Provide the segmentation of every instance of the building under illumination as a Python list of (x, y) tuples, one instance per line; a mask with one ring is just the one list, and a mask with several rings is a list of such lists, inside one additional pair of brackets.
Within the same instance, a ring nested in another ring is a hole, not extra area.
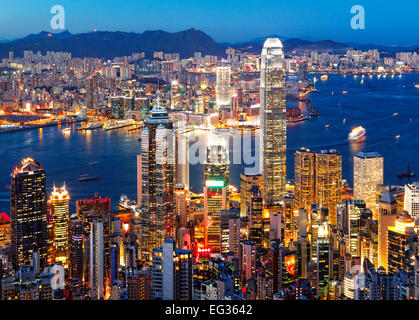
[(251, 194), (250, 191), (253, 185), (254, 186), (258, 186), (259, 190), (263, 191), (263, 176), (261, 175), (250, 175), (240, 174), (240, 216), (243, 217), (247, 217), (249, 209), (250, 203)]
[(336, 226), (337, 220), (337, 212), (336, 214), (337, 205), (342, 202), (342, 157), (340, 153), (332, 149), (330, 150), (323, 150), (316, 154), (316, 163), (315, 167), (316, 177), (316, 184), (315, 188), (316, 196), (316, 203), (322, 208), (327, 208), (329, 216), (329, 223)]
[(56, 262), (60, 261), (64, 264), (66, 264), (68, 255), (68, 231), (69, 209), (69, 201), (70, 199), (69, 194), (64, 185), (60, 190), (54, 187), (49, 199), (49, 203), (51, 207), (52, 211), (53, 219), (53, 227), (54, 233), (53, 242), (55, 257)]
[(104, 236), (103, 221), (95, 221), (91, 223), (90, 238), (90, 244), (89, 242), (90, 250), (89, 272), (90, 288), (91, 298), (94, 300), (99, 300), (103, 299), (104, 295)]
[(158, 96), (157, 102), (144, 121), (144, 128), (141, 133), (140, 142), (140, 151), (137, 157), (138, 197), (138, 202), (141, 206), (142, 211), (140, 216), (142, 231), (142, 238), (140, 239), (142, 260), (150, 260), (154, 249), (161, 248), (165, 239), (174, 236), (174, 219), (173, 200), (175, 156), (174, 147), (173, 121), (168, 117), (167, 110), (160, 105), (160, 100)]
[(367, 207), (373, 211), (375, 220), (378, 216), (377, 203), (377, 185), (383, 185), (383, 165), (384, 159), (378, 152), (360, 152), (354, 156), (354, 168), (353, 177), (354, 193), (354, 199), (359, 200), (364, 200)]
[(268, 38), (264, 44), (261, 57), (260, 90), (260, 126), (261, 130), (260, 139), (260, 155), (261, 159), (260, 163), (264, 179), (263, 186), (265, 204), (268, 206), (276, 206), (283, 202), (286, 190), (286, 100), (285, 77), (285, 62), (283, 46), (280, 40), (276, 38)]
[(226, 210), (228, 203), (229, 166), (228, 151), (226, 141), (216, 136), (211, 136), (207, 146), (207, 154), (206, 161), (204, 165), (204, 239), (205, 247), (210, 248), (212, 252), (219, 253), (221, 250), (221, 210)]
[(418, 236), (414, 229), (415, 223), (412, 217), (404, 210), (397, 218), (394, 226), (388, 227), (388, 272), (393, 274), (400, 270), (413, 273), (415, 271), (414, 264), (414, 259), (418, 249)]
[(404, 210), (405, 210), (415, 219), (419, 218), (419, 183), (414, 183), (405, 185), (405, 193)]
[(47, 262), (47, 247), (48, 243), (47, 222), (47, 201), (46, 180), (45, 171), (38, 162), (31, 158), (25, 158), (16, 166), (12, 174), (10, 199), (11, 221), (11, 237), (12, 247), (11, 258), (14, 268), (20, 266), (28, 266), (35, 250), (40, 252), (40, 266), (43, 267)]
[(216, 68), (216, 97), (217, 105), (220, 106), (229, 106), (231, 103), (230, 87), (231, 85), (231, 68), (226, 66), (221, 66)]
[(315, 158), (315, 154), (316, 153), (304, 148), (300, 148), (302, 149), (296, 151), (294, 155), (294, 171), (295, 191), (294, 195), (295, 203), (295, 207), (298, 209), (303, 208), (309, 212), (310, 212), (311, 206), (315, 201)]

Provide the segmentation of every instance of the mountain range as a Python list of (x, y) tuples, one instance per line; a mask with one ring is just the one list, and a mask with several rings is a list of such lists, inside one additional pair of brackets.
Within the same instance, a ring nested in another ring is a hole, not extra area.
[[(166, 53), (173, 53), (178, 52), (181, 58), (187, 58), (193, 56), (195, 52), (200, 52), (204, 55), (208, 54), (224, 57), (226, 48), (231, 47), (252, 53), (260, 53), (267, 37), (260, 37), (246, 42), (236, 43), (218, 43), (202, 31), (194, 29), (190, 29), (172, 33), (161, 30), (146, 31), (142, 33), (112, 31), (97, 31), (79, 34), (73, 34), (68, 31), (64, 31), (60, 33), (52, 33), (44, 31), (37, 34), (31, 34), (23, 38), (5, 42), (0, 41), (0, 57), (7, 57), (10, 50), (17, 56), (23, 56), (23, 51), (28, 50), (35, 52), (41, 51), (44, 55), (47, 51), (58, 51), (71, 52), (74, 57), (95, 57), (109, 59), (120, 56), (127, 56), (134, 52), (145, 52), (146, 57), (152, 57), (154, 51), (162, 51)], [(283, 42), (285, 53), (301, 53), (312, 50), (336, 53), (342, 53), (351, 48), (366, 50), (376, 48), (382, 51), (394, 52), (399, 51), (419, 51), (418, 47), (383, 46), (371, 44), (365, 45), (354, 43), (345, 43), (329, 40), (315, 41), (291, 38), (278, 35), (272, 35), (268, 37), (278, 37)]]

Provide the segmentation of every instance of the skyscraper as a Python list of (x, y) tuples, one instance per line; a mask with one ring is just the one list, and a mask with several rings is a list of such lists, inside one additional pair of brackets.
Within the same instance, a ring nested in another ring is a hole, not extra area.
[(383, 158), (378, 152), (360, 152), (354, 156), (354, 170), (353, 174), (354, 178), (354, 199), (359, 200), (364, 200), (367, 207), (373, 211), (375, 220), (378, 216), (377, 203), (377, 185), (383, 184)]
[(142, 238), (140, 239), (141, 249), (141, 259), (151, 259), (153, 249), (160, 248), (166, 238), (174, 236), (173, 187), (174, 189), (174, 148), (173, 121), (169, 119), (167, 111), (162, 107), (161, 108), (158, 96), (156, 104), (144, 121), (144, 128), (141, 133), (140, 144), (140, 151), (137, 159), (138, 169), (138, 202), (141, 206), (142, 212), (140, 217), (142, 229)]
[(263, 176), (261, 175), (250, 175), (240, 174), (240, 216), (243, 217), (247, 217), (249, 209), (250, 203), (251, 194), (250, 191), (253, 185), (254, 186), (258, 186), (259, 190), (263, 191)]
[(221, 210), (227, 209), (229, 176), (229, 163), (227, 145), (225, 140), (216, 136), (211, 136), (207, 146), (207, 156), (204, 168), (204, 240), (205, 246), (211, 248), (212, 251), (219, 253), (221, 249)]
[(405, 185), (405, 193), (404, 210), (406, 211), (415, 219), (419, 218), (419, 185), (417, 182)]
[(183, 250), (175, 248), (175, 241), (172, 239), (166, 239), (161, 248), (153, 250), (152, 262), (152, 295), (154, 299), (173, 300), (192, 300), (192, 251), (188, 250)]
[(220, 106), (227, 106), (231, 104), (230, 88), (231, 78), (231, 67), (221, 66), (216, 68), (216, 97), (217, 105)]
[(54, 233), (53, 243), (55, 255), (55, 260), (56, 262), (60, 261), (64, 264), (66, 264), (68, 255), (68, 231), (69, 209), (69, 200), (70, 198), (68, 192), (64, 186), (60, 189), (55, 188), (55, 185), (49, 200), (52, 209), (53, 219), (53, 227)]
[(302, 149), (296, 151), (294, 155), (294, 165), (295, 195), (294, 194), (295, 201), (295, 207), (298, 209), (303, 208), (309, 212), (312, 204), (315, 203), (315, 153), (305, 148), (300, 148)]
[(264, 179), (264, 196), (266, 206), (279, 205), (282, 201), (285, 195), (286, 181), (286, 113), (285, 62), (283, 48), (281, 41), (276, 38), (269, 38), (265, 41), (262, 53), (260, 87), (260, 143), (261, 169)]
[(415, 223), (412, 217), (405, 211), (401, 212), (395, 221), (395, 225), (388, 227), (388, 248), (387, 252), (388, 256), (388, 273), (393, 274), (401, 270), (414, 274), (414, 259), (418, 246), (418, 236), (414, 229)]
[(388, 272), (388, 254), (387, 249), (388, 237), (388, 233), (387, 231), (390, 226), (394, 226), (396, 220), (397, 214), (397, 200), (390, 191), (385, 191), (378, 203), (379, 204), (378, 217), (378, 258), (379, 266), (383, 267)]
[(29, 265), (34, 252), (39, 250), (40, 256), (40, 264), (42, 268), (47, 262), (47, 243), (48, 239), (47, 226), (47, 201), (46, 180), (45, 171), (38, 162), (31, 158), (25, 158), (16, 166), (12, 174), (10, 202), (11, 222), (12, 262), (15, 268), (21, 265)]
[(91, 222), (90, 241), (89, 245), (90, 247), (89, 275), (90, 285), (91, 298), (94, 300), (99, 300), (103, 299), (104, 295), (104, 244), (103, 221), (95, 221)]
[(337, 212), (336, 214), (337, 204), (342, 203), (342, 155), (335, 150), (323, 150), (319, 153), (316, 153), (316, 164), (315, 168), (316, 174), (316, 184), (315, 188), (316, 192), (316, 203), (322, 208), (328, 208), (329, 221), (332, 225), (336, 225), (337, 221)]
[(77, 215), (70, 216), (69, 227), (69, 269), (71, 278), (76, 278), (83, 281), (83, 230), (81, 222), (78, 220)]

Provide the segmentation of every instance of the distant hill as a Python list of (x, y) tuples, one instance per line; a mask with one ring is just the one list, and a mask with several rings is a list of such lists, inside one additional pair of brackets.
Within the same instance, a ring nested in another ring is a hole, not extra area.
[(185, 58), (193, 56), (194, 52), (201, 52), (205, 55), (208, 54), (220, 56), (225, 56), (225, 47), (217, 43), (210, 37), (203, 32), (195, 29), (188, 29), (188, 30), (172, 33), (166, 32), (161, 30), (151, 31), (146, 31), (143, 33), (111, 32), (101, 31), (74, 35), (66, 31), (56, 34), (43, 31), (38, 34), (30, 35), (21, 39), (5, 43), (0, 43), (0, 57), (7, 57), (9, 51), (13, 51), (16, 56), (22, 56), (24, 50), (30, 50), (34, 52), (40, 51), (44, 54), (48, 51), (60, 51), (71, 52), (74, 57), (95, 57), (109, 59), (119, 56), (124, 56), (129, 55), (134, 52), (145, 52), (147, 57), (152, 57), (154, 51), (162, 51), (168, 53), (179, 53), (181, 58)]
[[(281, 38), (284, 48), (285, 53), (289, 53), (293, 51), (299, 52), (314, 51), (324, 51), (337, 53), (346, 51), (350, 46), (346, 44), (337, 42), (331, 40), (313, 41), (298, 39), (289, 39), (287, 38), (283, 40)], [(263, 47), (263, 43), (266, 38), (258, 38), (253, 41), (235, 44), (231, 47), (241, 50), (252, 53), (260, 53)]]
[(399, 46), (385, 46), (370, 44), (344, 43), (328, 40), (317, 41), (289, 38), (279, 35), (274, 35), (256, 38), (249, 41), (233, 44), (216, 42), (209, 36), (203, 32), (195, 29), (189, 29), (179, 32), (171, 33), (160, 30), (146, 31), (142, 33), (124, 32), (113, 32), (101, 31), (79, 34), (71, 34), (68, 30), (60, 33), (52, 33), (44, 31), (37, 34), (32, 34), (20, 39), (9, 41), (0, 41), (0, 57), (8, 57), (9, 51), (13, 51), (16, 56), (23, 56), (23, 51), (30, 50), (36, 53), (40, 51), (44, 54), (48, 51), (60, 51), (71, 52), (74, 57), (95, 57), (109, 59), (116, 57), (129, 55), (134, 52), (145, 52), (147, 58), (151, 58), (154, 51), (162, 51), (166, 53), (179, 53), (181, 58), (187, 58), (193, 56), (195, 52), (200, 52), (204, 55), (208, 54), (220, 57), (225, 57), (225, 48), (230, 47), (251, 53), (259, 54), (267, 37), (279, 37), (284, 45), (285, 54), (295, 52), (299, 54), (310, 51), (337, 53), (344, 53), (347, 49), (352, 48), (364, 50), (373, 49), (390, 52), (407, 51), (418, 51), (418, 46), (407, 47)]

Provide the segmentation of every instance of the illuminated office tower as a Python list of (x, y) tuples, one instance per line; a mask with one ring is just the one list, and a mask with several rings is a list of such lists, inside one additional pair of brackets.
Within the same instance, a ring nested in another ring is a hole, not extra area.
[(91, 298), (94, 300), (99, 300), (103, 299), (104, 295), (104, 244), (103, 221), (95, 221), (91, 223), (90, 240), (89, 244), (90, 248), (89, 275), (90, 285)]
[(388, 260), (387, 251), (388, 237), (388, 227), (394, 226), (398, 212), (397, 207), (398, 207), (396, 199), (390, 191), (386, 191), (381, 197), (378, 203), (378, 258), (379, 266), (383, 267), (388, 272)]
[(348, 223), (349, 245), (349, 253), (353, 256), (360, 256), (360, 247), (358, 241), (359, 234), (361, 233), (361, 211), (366, 209), (366, 203), (362, 200), (348, 200), (347, 203), (348, 209), (347, 207), (348, 215)]
[(316, 192), (316, 203), (322, 208), (327, 208), (329, 212), (329, 223), (336, 226), (337, 220), (337, 212), (336, 214), (337, 205), (342, 202), (342, 155), (335, 150), (323, 150), (319, 153), (316, 153), (316, 184), (315, 188)]
[(415, 254), (417, 254), (418, 242), (418, 235), (415, 231), (415, 222), (408, 212), (404, 211), (399, 214), (395, 222), (395, 225), (388, 227), (388, 248), (387, 252), (388, 256), (388, 273), (393, 274), (400, 270), (403, 270), (409, 273), (415, 273), (414, 262)]
[(296, 151), (294, 155), (294, 169), (295, 173), (294, 177), (295, 183), (295, 191), (294, 195), (295, 201), (295, 207), (298, 209), (303, 208), (309, 212), (310, 212), (311, 206), (315, 201), (315, 153), (305, 148), (300, 148), (302, 149)]
[(265, 205), (270, 206), (276, 206), (283, 202), (286, 190), (286, 115), (285, 62), (283, 47), (281, 41), (276, 38), (268, 38), (265, 42), (262, 52), (261, 61), (260, 94), (260, 126), (261, 130), (260, 137), (260, 162), (264, 181), (263, 186)]
[(207, 150), (207, 158), (204, 167), (204, 242), (206, 247), (210, 248), (212, 252), (219, 253), (221, 249), (221, 221), (220, 217), (221, 211), (227, 208), (228, 200), (229, 167), (228, 152), (226, 142), (223, 140), (213, 135), (208, 143)]
[(144, 121), (144, 128), (141, 133), (140, 142), (140, 151), (137, 157), (138, 171), (138, 202), (141, 206), (141, 216), (142, 238), (140, 239), (141, 249), (141, 260), (151, 259), (153, 249), (160, 248), (166, 238), (174, 236), (174, 220), (173, 199), (174, 177), (174, 161), (175, 157), (174, 148), (173, 121), (169, 119), (167, 111), (161, 106), (158, 97), (157, 102)]
[(11, 260), (15, 269), (21, 265), (29, 265), (34, 252), (39, 250), (40, 256), (40, 263), (41, 269), (47, 262), (47, 247), (48, 243), (47, 222), (47, 202), (46, 179), (45, 172), (39, 163), (31, 158), (25, 158), (16, 166), (12, 174), (10, 199), (11, 237), (12, 248), (11, 253)]
[(231, 68), (229, 67), (217, 67), (216, 70), (216, 97), (217, 105), (220, 106), (227, 106), (231, 104), (230, 88), (231, 84)]
[(70, 197), (64, 185), (61, 189), (54, 188), (49, 199), (49, 202), (52, 209), (54, 227), (53, 228), (54, 232), (53, 242), (55, 257), (56, 262), (61, 262), (65, 265), (67, 263), (68, 251), (68, 231), (69, 209), (69, 201)]
[(174, 189), (174, 204), (175, 216), (179, 218), (180, 222), (180, 226), (185, 227), (189, 221), (190, 217), (189, 216), (189, 208), (188, 203), (189, 191), (186, 185), (176, 185)]
[(354, 199), (359, 200), (364, 200), (367, 207), (373, 211), (375, 220), (378, 216), (377, 203), (377, 185), (383, 184), (383, 165), (384, 159), (378, 152), (360, 152), (354, 156), (354, 171), (353, 175), (354, 179)]
[(69, 266), (70, 276), (73, 280), (75, 278), (82, 280), (83, 274), (83, 230), (81, 222), (78, 220), (77, 215), (71, 215), (69, 223)]
[(318, 284), (319, 292), (321, 296), (325, 296), (329, 280), (330, 262), (331, 246), (329, 240), (328, 224), (323, 224), (319, 226), (317, 244), (317, 260), (318, 280)]
[(250, 197), (251, 199), (250, 189), (254, 186), (258, 186), (259, 190), (263, 191), (263, 176), (261, 175), (250, 175), (240, 174), (240, 216), (243, 217), (247, 217), (250, 204)]
[(5, 213), (0, 213), (0, 247), (4, 248), (6, 245), (10, 245), (11, 241), (10, 236), (10, 217)]
[(416, 255), (415, 258), (415, 278), (414, 282), (415, 294), (415, 300), (419, 300), (419, 255)]
[(408, 212), (412, 217), (414, 219), (415, 219), (419, 218), (419, 184), (415, 182), (415, 183), (405, 185), (405, 193), (404, 210)]
[(179, 249), (175, 247), (175, 241), (171, 239), (166, 239), (161, 248), (153, 250), (152, 261), (152, 299), (175, 300), (192, 300), (192, 251)]
[(263, 247), (263, 223), (262, 219), (263, 211), (263, 201), (262, 194), (257, 186), (253, 186), (250, 191), (251, 195), (250, 203), (249, 218), (249, 240), (253, 241), (256, 247)]

